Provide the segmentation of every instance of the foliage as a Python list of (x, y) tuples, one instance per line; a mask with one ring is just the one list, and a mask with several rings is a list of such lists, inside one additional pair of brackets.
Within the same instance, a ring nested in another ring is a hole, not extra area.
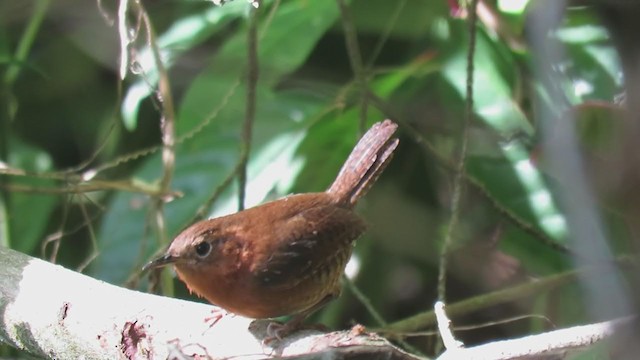
[[(133, 39), (126, 49), (130, 63), (125, 80), (119, 80), (122, 42), (115, 5), (104, 2), (57, 3), (38, 0), (2, 3), (0, 13), (13, 15), (2, 23), (0, 47), (3, 80), (0, 143), (0, 245), (51, 259), (109, 282), (144, 288), (146, 281), (139, 278), (141, 265), (202, 212), (210, 217), (238, 210), (237, 168), (247, 140), (241, 133), (247, 107), (248, 36), (251, 7), (246, 1), (235, 0), (218, 7), (208, 1), (143, 2), (147, 10), (129, 6), (126, 26)], [(360, 208), (371, 228), (356, 246), (357, 269), (350, 272), (359, 288), (389, 323), (431, 308), (434, 300), (440, 250), (450, 215), (451, 188), (464, 121), (469, 33), (464, 8), (445, 2), (354, 0), (349, 3), (349, 24), (355, 27), (362, 64), (357, 66), (344, 41), (351, 35), (345, 28), (339, 8), (334, 1), (263, 0), (257, 10), (259, 74), (255, 122), (252, 134), (246, 188), (247, 207), (294, 192), (320, 191), (328, 186), (362, 130), (386, 117), (401, 123), (401, 146), (390, 166)], [(483, 4), (489, 11), (479, 18), (474, 59), (474, 120), (470, 123), (465, 168), (465, 190), (449, 265), (448, 302), (453, 302), (570, 269), (573, 265), (563, 248), (570, 247), (570, 232), (559, 196), (566, 185), (545, 166), (548, 155), (541, 149), (536, 96), (549, 96), (533, 71), (534, 52), (524, 33), (533, 5), (512, 10), (489, 1)], [(569, 8), (559, 29), (547, 35), (566, 49), (567, 57), (553, 75), (564, 98), (553, 105), (559, 113), (574, 113), (587, 168), (616, 252), (625, 253), (632, 228), (626, 221), (634, 210), (624, 203), (623, 179), (612, 175), (626, 164), (617, 141), (623, 120), (614, 99), (622, 90), (622, 70), (607, 31), (591, 7)], [(459, 321), (474, 324), (528, 314), (545, 315), (496, 328), (460, 334), (464, 339), (475, 343), (589, 320), (582, 303), (563, 301), (563, 295), (581, 291), (573, 284), (545, 294), (470, 314)], [(320, 321), (339, 328), (353, 321), (378, 326), (349, 290), (322, 313)], [(161, 125), (170, 115), (161, 85), (163, 75), (168, 77), (175, 106), (175, 166), (163, 157)], [(138, 14), (147, 11), (153, 25), (152, 38)], [(432, 342), (419, 338), (414, 343), (424, 352), (433, 352)], [(157, 47), (165, 69), (156, 66), (153, 46)], [(189, 296), (177, 281), (178, 296)]]

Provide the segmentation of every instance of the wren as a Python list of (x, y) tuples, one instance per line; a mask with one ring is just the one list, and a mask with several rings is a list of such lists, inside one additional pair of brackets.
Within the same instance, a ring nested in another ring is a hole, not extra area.
[(398, 126), (389, 119), (373, 125), (360, 140), (344, 164), (332, 185), (324, 192), (292, 195), (226, 216), (198, 222), (186, 229), (175, 238), (164, 255), (148, 263), (144, 269), (173, 264), (177, 274), (191, 291), (230, 312), (252, 318), (272, 318), (295, 314), (294, 321), (300, 321), (339, 295), (341, 291), (340, 278), (352, 253), (353, 243), (365, 230), (365, 223), (353, 210), (358, 200), (369, 190), (391, 159), (399, 140), (392, 137)]

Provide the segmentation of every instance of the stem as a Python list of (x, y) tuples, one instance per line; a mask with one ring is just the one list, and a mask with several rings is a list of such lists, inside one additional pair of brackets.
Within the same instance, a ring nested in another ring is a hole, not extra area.
[(247, 167), (251, 146), (253, 126), (255, 119), (257, 96), (256, 91), (259, 74), (258, 49), (258, 33), (257, 29), (258, 17), (258, 8), (250, 7), (249, 26), (247, 40), (248, 68), (247, 71), (247, 84), (245, 118), (242, 131), (242, 148), (240, 160), (240, 166), (238, 174), (239, 185), (238, 200), (238, 206), (239, 210), (243, 210), (245, 205), (247, 174)]
[(440, 261), (438, 279), (438, 299), (445, 303), (446, 281), (446, 272), (448, 260), (448, 253), (452, 243), (453, 234), (458, 222), (460, 214), (460, 208), (465, 176), (464, 164), (466, 157), (468, 142), (468, 129), (473, 113), (473, 75), (474, 70), (473, 61), (475, 51), (476, 37), (476, 21), (477, 23), (476, 10), (478, 0), (471, 0), (468, 22), (469, 30), (469, 45), (467, 57), (466, 105), (461, 140), (459, 158), (457, 163), (451, 200), (451, 207), (452, 215), (450, 221), (444, 240), (440, 255)]

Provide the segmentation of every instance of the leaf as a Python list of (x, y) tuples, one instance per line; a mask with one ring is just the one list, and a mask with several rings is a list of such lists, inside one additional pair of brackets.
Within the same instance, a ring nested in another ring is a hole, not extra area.
[[(174, 235), (192, 219), (196, 211), (231, 172), (237, 162), (240, 149), (240, 130), (245, 107), (244, 90), (239, 84), (244, 77), (246, 58), (246, 32), (240, 32), (229, 40), (215, 57), (211, 65), (193, 81), (181, 104), (177, 124), (178, 137), (191, 133), (176, 146), (176, 163), (172, 188), (183, 192), (184, 196), (166, 206), (167, 229), (170, 236)], [(278, 151), (284, 154), (282, 160), (293, 168), (301, 166), (292, 155), (306, 121), (325, 103), (323, 99), (286, 91), (274, 92), (275, 83), (283, 76), (295, 70), (306, 58), (316, 42), (336, 19), (337, 11), (333, 3), (300, 1), (282, 3), (267, 30), (261, 30), (260, 50), (261, 77), (256, 90), (258, 100), (249, 167), (251, 179), (264, 179), (263, 172), (273, 172), (270, 159), (260, 156), (265, 149), (272, 149), (278, 142), (282, 147)], [(129, 204), (145, 203), (146, 199), (138, 195), (118, 194), (106, 215), (99, 237), (101, 254), (90, 269), (95, 276), (113, 282), (122, 282), (133, 267), (138, 266), (151, 250), (158, 247), (157, 243), (138, 245), (145, 236), (146, 214), (139, 208), (132, 208)], [(252, 205), (259, 202), (281, 181), (272, 177), (269, 184), (249, 184), (247, 196)], [(145, 181), (157, 181), (162, 167), (158, 154), (147, 161), (137, 175)], [(226, 192), (226, 198), (232, 195)]]
[[(25, 192), (12, 192), (9, 198), (8, 206), (9, 238), (7, 242), (13, 249), (26, 253), (33, 253), (36, 247), (43, 239), (45, 230), (48, 224), (50, 216), (57, 202), (57, 197), (53, 195)], [(8, 166), (36, 173), (43, 173), (52, 169), (53, 163), (48, 154), (44, 151), (21, 141), (16, 135), (9, 137), (9, 151)], [(52, 180), (33, 177), (20, 177), (9, 177), (9, 184), (38, 187), (51, 187), (55, 184)]]
[[(474, 115), (505, 139), (511, 140), (501, 142), (497, 139), (502, 154), (498, 155), (503, 166), (491, 171), (482, 171), (481, 167), (467, 169), (487, 190), (501, 206), (516, 214), (524, 215), (522, 205), (527, 206), (535, 216), (525, 216), (529, 223), (544, 230), (554, 240), (562, 243), (566, 242), (566, 225), (563, 214), (557, 208), (555, 196), (547, 187), (542, 175), (530, 158), (525, 144), (513, 135), (520, 134), (533, 135), (533, 129), (513, 98), (510, 77), (502, 68), (513, 68), (513, 66), (501, 66), (500, 62), (510, 64), (513, 60), (506, 56), (504, 51), (498, 49), (505, 46), (497, 44), (493, 47), (488, 37), (478, 34), (476, 52), (474, 56)], [(452, 58), (448, 59), (444, 68), (445, 76), (464, 99), (466, 95), (466, 52), (455, 52)], [(506, 197), (501, 194), (502, 188), (507, 181), (517, 181), (521, 183), (520, 194), (516, 196)], [(523, 202), (515, 203), (512, 199), (517, 199)]]
[[(503, 51), (498, 51), (488, 38), (481, 31), (477, 37), (476, 50), (474, 57), (474, 112), (481, 120), (500, 134), (507, 137), (520, 133), (532, 135), (533, 129), (513, 97), (512, 82), (518, 76), (503, 69), (514, 69), (513, 60)], [(467, 59), (466, 44), (460, 44), (454, 51), (450, 57), (445, 60), (443, 68), (443, 75), (456, 90), (462, 98), (466, 97), (467, 65)]]
[[(186, 52), (204, 41), (219, 31), (231, 21), (243, 15), (246, 11), (246, 4), (237, 2), (223, 7), (210, 6), (207, 10), (176, 21), (168, 30), (158, 37), (157, 45), (160, 49), (164, 67), (167, 71), (171, 69), (177, 59)], [(136, 57), (136, 63), (144, 73), (144, 78), (137, 81), (129, 86), (122, 102), (121, 110), (124, 125), (129, 130), (134, 130), (137, 125), (138, 112), (142, 102), (153, 93), (158, 81), (158, 73), (150, 47), (145, 47), (139, 51)]]

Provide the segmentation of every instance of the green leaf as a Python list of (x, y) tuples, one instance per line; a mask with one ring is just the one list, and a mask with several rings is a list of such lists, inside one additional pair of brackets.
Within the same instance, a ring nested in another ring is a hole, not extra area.
[[(182, 138), (176, 148), (176, 164), (172, 187), (185, 195), (166, 206), (167, 228), (170, 236), (176, 235), (193, 217), (196, 211), (232, 171), (240, 153), (240, 132), (245, 109), (245, 89), (241, 86), (246, 68), (246, 34), (243, 30), (230, 39), (215, 57), (211, 65), (194, 80), (186, 94), (180, 108), (177, 125), (178, 136), (189, 134), (186, 138)], [(260, 50), (261, 77), (256, 90), (258, 100), (249, 167), (249, 178), (264, 180), (275, 167), (262, 152), (277, 152), (283, 155), (275, 161), (281, 167), (300, 168), (300, 160), (293, 157), (295, 147), (300, 140), (310, 116), (318, 112), (325, 101), (315, 96), (285, 91), (274, 91), (275, 83), (283, 76), (295, 70), (306, 58), (316, 43), (338, 16), (335, 4), (301, 1), (282, 2), (268, 29), (261, 29)], [(148, 216), (141, 210), (135, 210), (128, 204), (146, 202), (142, 196), (128, 194), (118, 194), (106, 216), (99, 236), (101, 255), (94, 263), (91, 270), (97, 277), (113, 282), (122, 282), (134, 267), (139, 265), (149, 251), (158, 247), (156, 243), (139, 245), (140, 240), (150, 235), (144, 231)], [(260, 202), (282, 181), (291, 183), (296, 170), (281, 179), (270, 178), (266, 185), (249, 182), (247, 197), (249, 206)], [(157, 154), (145, 163), (138, 176), (147, 181), (158, 180), (162, 166)], [(217, 203), (230, 204), (230, 192)]]
[[(44, 232), (49, 221), (49, 217), (56, 204), (58, 198), (54, 195), (24, 192), (14, 192), (10, 194), (8, 205), (9, 239), (8, 244), (14, 249), (26, 253), (33, 253), (36, 247), (44, 239)], [(16, 136), (9, 136), (9, 152), (8, 165), (15, 168), (23, 169), (27, 171), (38, 173), (49, 171), (53, 168), (52, 160), (46, 152), (33, 146), (23, 142)], [(52, 180), (33, 177), (11, 177), (7, 179), (10, 184), (38, 187), (51, 187), (55, 184)]]
[[(207, 10), (179, 20), (158, 37), (157, 44), (160, 50), (165, 70), (170, 70), (179, 56), (206, 40), (224, 27), (231, 21), (246, 13), (246, 4), (238, 2), (221, 7), (211, 6)], [(142, 102), (153, 93), (158, 81), (158, 72), (150, 48), (146, 47), (138, 52), (136, 59), (139, 67), (144, 73), (144, 78), (137, 81), (128, 87), (123, 100), (121, 108), (123, 123), (128, 130), (134, 130), (137, 125), (138, 112)]]
[[(534, 130), (517, 103), (513, 98), (512, 81), (518, 76), (503, 69), (514, 69), (513, 60), (506, 56), (504, 52), (497, 49), (498, 45), (494, 47), (492, 43), (483, 33), (479, 32), (476, 43), (476, 51), (474, 55), (474, 112), (481, 120), (500, 134), (507, 137), (520, 133), (525, 134), (532, 134)], [(462, 43), (444, 63), (443, 74), (448, 81), (458, 92), (462, 98), (466, 98), (467, 70), (467, 57), (466, 44)]]

